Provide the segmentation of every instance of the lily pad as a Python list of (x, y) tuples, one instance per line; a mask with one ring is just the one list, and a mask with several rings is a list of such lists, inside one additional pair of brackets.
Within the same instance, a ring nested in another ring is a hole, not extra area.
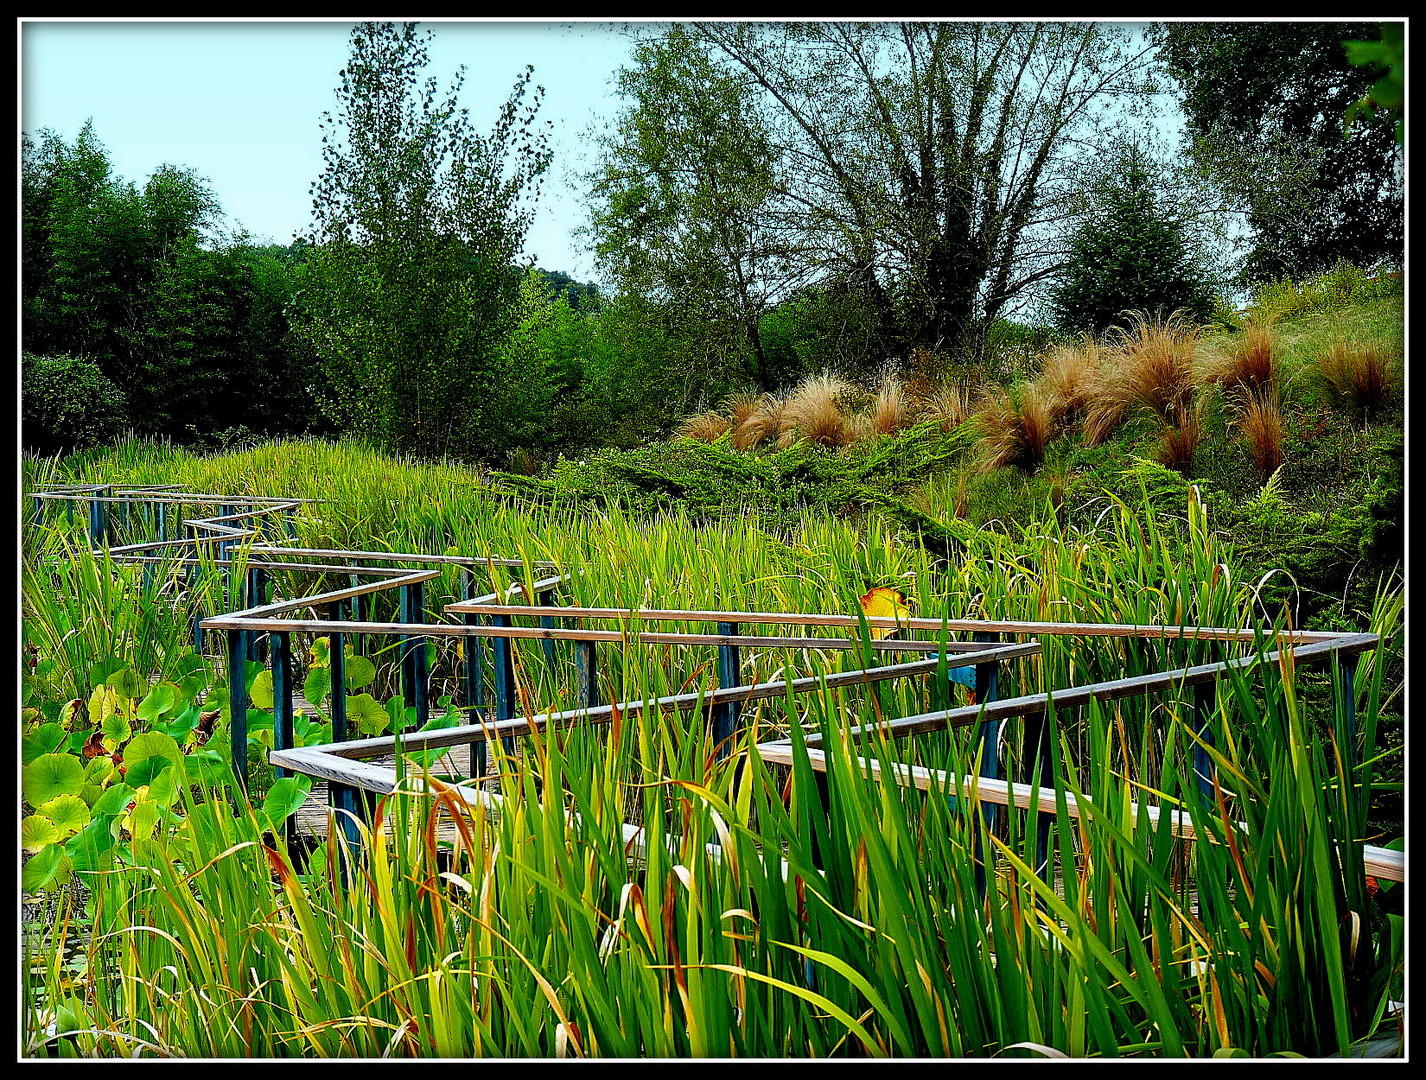
[(79, 759), (67, 754), (43, 754), (24, 768), (22, 774), (22, 795), (26, 803), (33, 807), (39, 807), (62, 795), (78, 796), (82, 791), (85, 783), (84, 768)]

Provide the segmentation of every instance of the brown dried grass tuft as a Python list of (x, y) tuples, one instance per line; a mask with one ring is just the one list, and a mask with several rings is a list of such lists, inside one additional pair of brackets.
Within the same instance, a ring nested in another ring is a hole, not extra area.
[(893, 376), (886, 376), (880, 382), (867, 420), (870, 433), (877, 435), (893, 435), (913, 424), (913, 411), (910, 398), (903, 384)]
[(1091, 336), (1086, 334), (1080, 345), (1058, 345), (1045, 357), (1039, 382), (1048, 394), (1049, 403), (1057, 422), (1069, 423), (1083, 417), (1087, 412), (1093, 396), (1103, 359), (1100, 344)]
[(764, 404), (764, 395), (755, 391), (743, 390), (731, 394), (724, 400), (721, 411), (729, 420), (731, 426), (736, 429), (761, 409)]
[(1198, 410), (1191, 408), (1179, 414), (1177, 424), (1165, 425), (1160, 442), (1159, 458), (1160, 464), (1185, 474), (1191, 470), (1198, 449), (1204, 439), (1204, 426)]
[(682, 422), (677, 429), (677, 434), (682, 437), (704, 442), (712, 442), (724, 434), (730, 431), (732, 426), (728, 418), (716, 412), (708, 411), (689, 418)]
[(777, 444), (785, 424), (785, 401), (770, 395), (761, 395), (756, 408), (745, 415), (735, 426), (731, 445), (737, 450), (749, 450), (765, 444)]
[(805, 438), (817, 445), (834, 448), (846, 446), (852, 438), (852, 428), (842, 404), (855, 394), (855, 387), (837, 376), (822, 374), (809, 377), (797, 386), (787, 400), (783, 413), (785, 421), (779, 436), (779, 445), (790, 445), (799, 438)]
[(936, 420), (943, 431), (948, 432), (969, 419), (974, 411), (973, 392), (969, 384), (961, 382), (945, 382), (923, 393), (916, 398), (914, 408), (915, 416), (922, 420)]
[(1380, 343), (1349, 341), (1338, 341), (1327, 347), (1317, 356), (1317, 369), (1324, 388), (1336, 402), (1369, 416), (1382, 408), (1394, 392), (1396, 382), (1392, 361), (1392, 350)]
[(1011, 389), (995, 386), (989, 387), (983, 394), (976, 416), (985, 452), (983, 468), (987, 471), (1007, 466), (1013, 466), (1031, 473), (1043, 462), (1047, 448), (1055, 436), (1057, 428), (1048, 392), (1037, 384), (1023, 384)]
[(1205, 382), (1220, 385), (1225, 395), (1245, 399), (1273, 392), (1278, 383), (1279, 367), (1273, 333), (1270, 327), (1262, 324), (1250, 324), (1246, 331), (1219, 355), (1211, 359), (1205, 364), (1203, 376)]
[(1253, 394), (1248, 396), (1237, 422), (1242, 433), (1252, 461), (1262, 478), (1266, 481), (1282, 464), (1284, 459), (1283, 450), (1284, 428), (1280, 406), (1275, 394), (1267, 393), (1261, 395)]
[(1136, 311), (1126, 326), (1112, 328), (1107, 340), (1107, 348), (1089, 390), (1084, 439), (1086, 445), (1099, 445), (1122, 423), (1132, 408), (1143, 408), (1153, 414), (1165, 428), (1192, 430), (1192, 423), (1183, 424), (1193, 407), (1195, 385), (1194, 364), (1197, 345), (1203, 331), (1178, 311), (1167, 319), (1152, 319)]

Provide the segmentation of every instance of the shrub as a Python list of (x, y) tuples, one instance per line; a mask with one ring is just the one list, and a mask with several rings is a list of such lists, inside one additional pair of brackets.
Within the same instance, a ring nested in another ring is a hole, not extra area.
[(119, 387), (105, 375), (95, 360), (70, 355), (42, 356), (24, 353), (22, 357), (22, 441), (26, 447), (47, 455), (67, 450), (80, 449), (108, 442), (120, 433), (129, 422), (125, 397)]
[(1098, 207), (1070, 237), (1070, 259), (1051, 290), (1050, 303), (1055, 324), (1068, 332), (1104, 332), (1125, 309), (1141, 309), (1157, 315), (1184, 308), (1201, 320), (1210, 317), (1216, 297), (1191, 247), (1184, 228), (1162, 199), (1144, 154), (1132, 149), (1098, 195)]

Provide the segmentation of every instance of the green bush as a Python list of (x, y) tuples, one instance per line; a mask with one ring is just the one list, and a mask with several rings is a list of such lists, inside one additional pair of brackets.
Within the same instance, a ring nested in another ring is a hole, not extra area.
[(1058, 276), (1049, 299), (1054, 324), (1071, 333), (1100, 333), (1112, 326), (1124, 311), (1137, 310), (1162, 318), (1181, 308), (1195, 321), (1207, 321), (1215, 306), (1215, 291), (1195, 255), (1183, 224), (1162, 204), (1159, 189), (1143, 160), (1131, 153), (1122, 179), (1115, 178), (1099, 196), (1097, 208), (1070, 237), (1070, 258)]
[(80, 449), (107, 442), (119, 434), (129, 423), (125, 396), (117, 385), (102, 373), (93, 359), (66, 355), (44, 356), (22, 353), (22, 442), (25, 447), (47, 455), (66, 450)]

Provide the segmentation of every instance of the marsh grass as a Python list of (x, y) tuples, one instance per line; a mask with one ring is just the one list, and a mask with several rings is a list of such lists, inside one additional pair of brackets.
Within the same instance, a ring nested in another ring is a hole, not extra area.
[[(879, 720), (942, 706), (952, 691), (944, 679), (771, 700), (758, 707), (730, 756), (719, 755), (702, 714), (646, 711), (523, 738), (514, 757), (490, 747), (499, 767), (487, 807), (474, 809), (438, 785), (422, 794), (420, 762), (402, 758), (402, 783), (348, 850), (339, 831), (300, 869), (272, 839), (262, 810), (181, 786), (166, 825), (90, 880), (91, 906), (33, 945), (33, 956), (57, 956), (70, 929), (84, 936), (87, 982), (63, 986), (53, 963), (24, 1003), (27, 1053), (89, 1056), (372, 1057), (1012, 1056), (1052, 1051), (1078, 1057), (1346, 1052), (1380, 1020), (1399, 961), (1399, 926), (1373, 917), (1358, 854), (1373, 783), (1383, 667), (1362, 665), (1356, 686), (1355, 760), (1338, 683), (1309, 683), (1290, 666), (1266, 663), (1219, 686), (1202, 741), (1191, 701), (1176, 693), (1054, 715), (1048, 746), (1056, 794), (1048, 869), (1040, 870), (1038, 819), (1018, 811), (989, 814), (975, 792), (905, 787), (889, 779), (907, 764), (960, 776), (977, 773), (975, 728), (893, 741), (877, 733)], [(512, 555), (527, 585), (548, 561), (573, 572), (560, 598), (585, 605), (850, 612), (871, 585), (897, 584), (919, 614), (1180, 626), (1273, 625), (1195, 496), (1168, 522), (1108, 497), (1093, 527), (968, 528), (961, 557), (942, 562), (880, 522), (810, 514), (788, 535), (763, 531), (753, 516), (712, 528), (681, 516), (559, 512), (489, 495), (451, 469), (403, 466), (312, 445), (271, 452), (292, 486), (281, 493), (321, 499), (292, 522), (303, 541), (338, 540), (354, 548)], [(1042, 654), (1005, 668), (1002, 697), (1207, 661), (1217, 648), (1208, 642), (1046, 638)], [(603, 700), (646, 700), (716, 682), (710, 650), (631, 646), (598, 654)], [(77, 560), (76, 597), (51, 597), (56, 578), (37, 573), (25, 586), (60, 612), (122, 607), (122, 568)], [(262, 483), (258, 459), (240, 455), (134, 470), (200, 490)], [(521, 708), (561, 707), (572, 699), (568, 665), (548, 668), (537, 643), (519, 652)], [(815, 674), (865, 662), (853, 652), (746, 650), (748, 672)], [(1147, 812), (1151, 802), (1184, 808), (1201, 840), (1187, 846)], [(1005, 770), (1034, 768), (1038, 743), (1007, 722)], [(1203, 746), (1218, 774), (1210, 802), (1198, 800), (1191, 756)], [(771, 732), (791, 740), (791, 766), (763, 761), (755, 745)], [(133, 630), (71, 640), (76, 650), (126, 648)], [(452, 573), (427, 593), (429, 618), (462, 587)], [(809, 732), (827, 756), (823, 802)], [(1399, 607), (1389, 597), (1375, 617), (1399, 628)], [(488, 585), (508, 583), (512, 572), (491, 568)]]

